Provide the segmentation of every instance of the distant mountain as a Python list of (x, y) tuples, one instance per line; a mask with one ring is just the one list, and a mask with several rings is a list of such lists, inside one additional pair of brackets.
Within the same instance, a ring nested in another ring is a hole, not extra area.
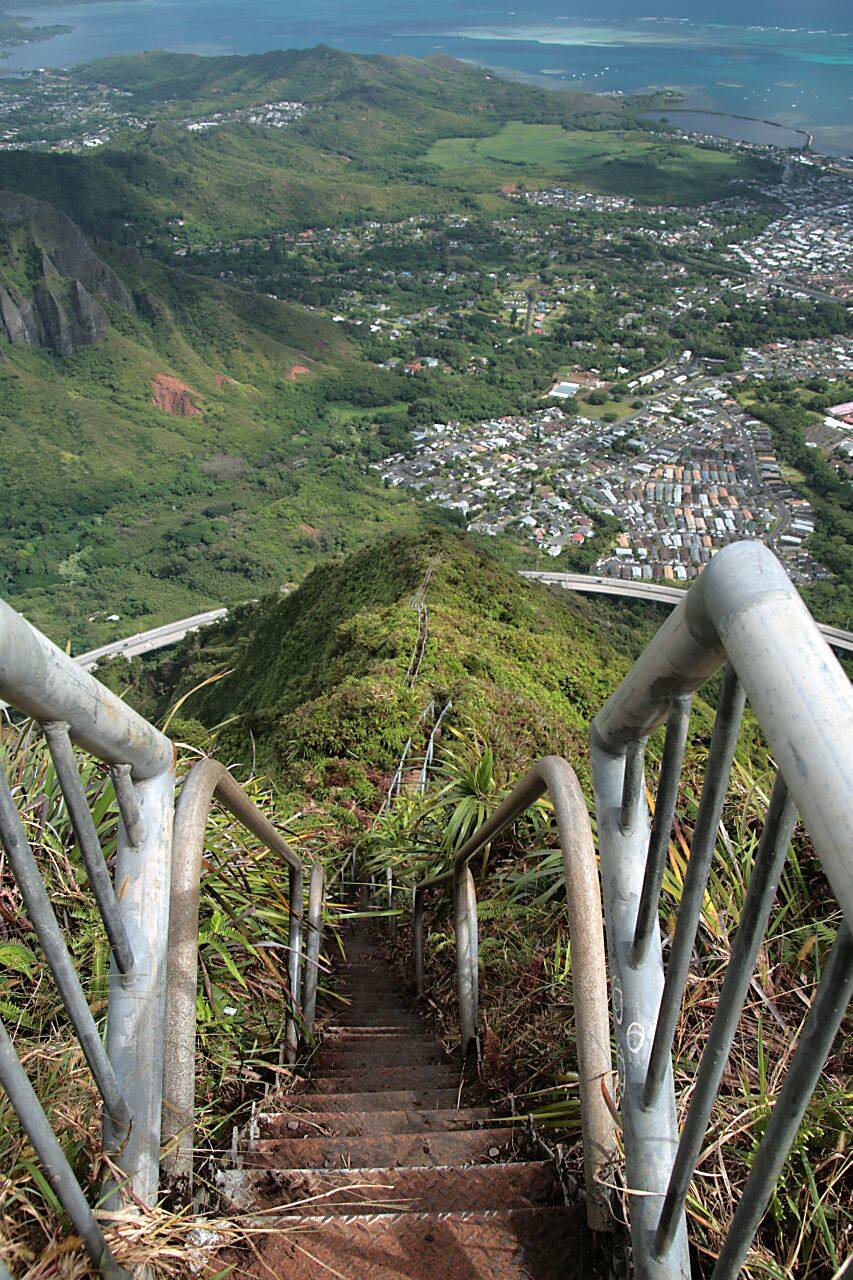
[[(81, 86), (106, 85), (130, 95), (124, 104), (149, 124), (143, 132), (125, 132), (97, 151), (76, 154), (25, 150), (0, 152), (0, 186), (43, 198), (72, 217), (87, 232), (118, 242), (170, 244), (169, 220), (183, 216), (188, 234), (201, 241), (264, 233), (269, 229), (345, 222), (360, 216), (396, 216), (466, 207), (469, 195), (450, 190), (424, 156), (434, 141), (447, 135), (482, 136), (514, 118), (591, 129), (615, 126), (637, 128), (633, 112), (620, 100), (567, 92), (553, 93), (505, 80), (445, 57), (425, 59), (350, 54), (321, 45), (313, 49), (280, 51), (243, 57), (206, 57), (161, 52), (101, 60), (75, 69), (71, 74)], [(301, 101), (312, 109), (286, 130), (262, 130), (235, 123), (197, 133), (187, 132), (186, 119), (280, 100)]]

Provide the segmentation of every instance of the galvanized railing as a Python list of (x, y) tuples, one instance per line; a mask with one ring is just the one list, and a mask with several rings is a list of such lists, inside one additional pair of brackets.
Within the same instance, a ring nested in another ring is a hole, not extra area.
[[(24, 905), (104, 1103), (104, 1149), (136, 1197), (149, 1202), (156, 1196), (158, 1178), (166, 957), (174, 787), (173, 749), (169, 740), (80, 668), (0, 600), (0, 695), (16, 710), (38, 721), (44, 728), (58, 780), (111, 947), (106, 1047), (102, 1042), (52, 906), (7, 778), (0, 772), (0, 836)], [(110, 1277), (124, 1274), (110, 1255), (102, 1232), (4, 1029), (0, 1035), (0, 1080), (50, 1180), (92, 1259)], [(76, 766), (72, 743), (111, 767), (120, 816), (114, 883), (107, 869)]]
[(193, 1174), (199, 907), (204, 836), (214, 799), (259, 840), (284, 860), (289, 870), (289, 925), (287, 969), (290, 1005), (285, 1032), (285, 1048), (288, 1062), (296, 1059), (300, 1032), (306, 1040), (312, 1037), (318, 984), (324, 885), (322, 867), (311, 862), (305, 957), (304, 995), (302, 977), (302, 939), (304, 884), (304, 862), (255, 806), (222, 763), (207, 758), (194, 766), (184, 782), (175, 817), (168, 960), (169, 981), (166, 995), (162, 1133), (164, 1148), (163, 1168), (170, 1179), (191, 1183)]
[(586, 804), (574, 771), (566, 761), (553, 755), (538, 761), (495, 812), (456, 853), (453, 868), (420, 882), (414, 890), (413, 945), (417, 994), (424, 993), (424, 923), (425, 893), (452, 884), (457, 950), (457, 979), (462, 1050), (465, 1055), (478, 1043), (479, 1019), (477, 899), (470, 861), (505, 828), (547, 792), (552, 801), (563, 858), (571, 948), (582, 1131), (588, 1222), (593, 1229), (604, 1230), (613, 1224), (601, 1176), (615, 1155), (615, 1126), (605, 1099), (611, 1068), (610, 1034), (607, 1007), (607, 985), (601, 901), (593, 838)]
[[(853, 758), (853, 701), (848, 680), (775, 556), (759, 543), (737, 543), (715, 557), (596, 718), (592, 727), (592, 759), (620, 1089), (620, 1104), (635, 1271), (639, 1280), (687, 1280), (690, 1275), (685, 1205), (781, 875), (798, 812), (841, 908), (842, 923), (712, 1275), (715, 1280), (734, 1280), (741, 1269), (834, 1040), (853, 988)], [(673, 1044), (744, 708), (748, 699), (778, 770), (720, 996), (695, 1075), (681, 1135), (678, 1130), (672, 1063)], [(688, 728), (691, 693), (726, 664), (672, 947), (664, 967), (657, 911), (668, 855)], [(653, 822), (649, 824), (643, 758), (646, 739), (665, 719), (666, 731)]]
[[(293, 1061), (300, 1031), (310, 1039), (316, 999), (324, 880), (319, 866), (311, 865), (304, 991), (302, 998), (303, 861), (264, 818), (222, 765), (202, 760), (186, 777), (176, 814), (174, 754), (171, 742), (25, 621), (0, 600), (0, 697), (16, 712), (41, 724), (85, 869), (111, 950), (106, 1046), (101, 1039), (43, 881), (11, 784), (0, 769), (0, 838), (26, 910), (104, 1104), (104, 1150), (117, 1173), (105, 1203), (115, 1208), (123, 1190), (135, 1201), (156, 1202), (161, 1152), (161, 1110), (173, 1145), (169, 1172), (192, 1173), (199, 881), (205, 826), (214, 797), (288, 865), (290, 877), (288, 972), (291, 1007), (286, 1030), (286, 1054)], [(0, 1083), (92, 1262), (111, 1279), (127, 1275), (109, 1251), (100, 1225), (38, 1099), (5, 1028), (0, 1023)], [(109, 767), (119, 815), (115, 875), (110, 875), (74, 757), (78, 747)]]

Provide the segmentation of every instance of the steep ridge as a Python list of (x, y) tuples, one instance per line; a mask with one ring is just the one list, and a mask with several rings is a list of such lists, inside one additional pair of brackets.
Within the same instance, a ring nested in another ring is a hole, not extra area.
[(223, 1175), (231, 1200), (250, 1218), (261, 1213), (265, 1231), (246, 1253), (231, 1251), (220, 1261), (251, 1277), (285, 1275), (294, 1280), (329, 1274), (353, 1280), (399, 1280), (401, 1276), (434, 1280), (569, 1280), (601, 1274), (596, 1263), (597, 1248), (586, 1229), (581, 1205), (565, 1204), (554, 1166), (542, 1157), (524, 1158), (524, 1136), (478, 1100), (460, 1064), (446, 1055), (400, 993), (383, 952), (378, 930), (362, 924), (347, 939), (347, 963), (341, 968), (338, 1011), (333, 1015), (303, 1090), (289, 1097), (285, 1109), (261, 1116), (258, 1130), (243, 1153), (243, 1169)]
[[(155, 718), (167, 711), (178, 691), (199, 688), (182, 713), (212, 727), (227, 721), (216, 750), (227, 760), (256, 759), (301, 809), (307, 789), (317, 802), (370, 807), (387, 786), (408, 737), (415, 734), (416, 752), (424, 745), (422, 715), (429, 703), (454, 703), (442, 731), (464, 726), (494, 742), (512, 776), (524, 772), (534, 757), (552, 752), (583, 762), (588, 719), (619, 680), (642, 636), (639, 608), (560, 594), (524, 581), (466, 538), (433, 528), (420, 535), (390, 535), (345, 558), (320, 564), (292, 595), (271, 597), (188, 639), (151, 671), (135, 668), (137, 703)], [(430, 565), (428, 634), (416, 683), (406, 678), (422, 625), (414, 599)], [(180, 721), (177, 731), (194, 741), (203, 729)], [(123, 662), (114, 675), (126, 686), (127, 668)]]
[(13, 346), (44, 347), (64, 356), (70, 356), (78, 347), (103, 343), (110, 325), (103, 304), (112, 301), (132, 313), (135, 309), (130, 293), (112, 268), (91, 248), (74, 221), (45, 203), (20, 194), (0, 190), (0, 334)]

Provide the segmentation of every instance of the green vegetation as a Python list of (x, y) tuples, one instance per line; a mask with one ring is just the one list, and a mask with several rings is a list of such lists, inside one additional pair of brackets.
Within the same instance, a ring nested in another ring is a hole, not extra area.
[(522, 173), (526, 181), (556, 180), (578, 189), (632, 197), (644, 203), (695, 204), (722, 197), (741, 183), (771, 176), (766, 162), (748, 159), (726, 152), (663, 141), (655, 135), (611, 130), (568, 130), (560, 126), (511, 121), (492, 137), (448, 137), (435, 142), (424, 158), (467, 187), (482, 189), (481, 184), (495, 181), (495, 172), (507, 175)]
[[(213, 1186), (212, 1167), (230, 1142), (234, 1124), (247, 1122), (252, 1104), (281, 1077), (279, 1059), (290, 1002), (287, 977), (288, 903), (281, 889), (289, 874), (282, 859), (262, 848), (233, 819), (214, 811), (207, 828), (201, 886), (196, 1101), (197, 1186)], [(68, 1158), (92, 1204), (98, 1204), (106, 1171), (102, 1161), (102, 1103), (25, 914), (18, 909), (18, 891), (5, 858), (0, 869), (0, 897), (14, 908), (4, 911), (0, 953), (3, 972), (0, 1012)], [(21, 814), (94, 1017), (103, 1031), (106, 1015), (109, 950), (44, 740), (25, 726), (12, 727), (5, 718), (0, 725), (0, 765), (21, 795), (35, 799)], [(55, 1276), (56, 1258), (77, 1277), (96, 1277), (76, 1237), (69, 1237), (67, 1219), (5, 1095), (0, 1091), (0, 1258), (17, 1276), (33, 1268)], [(111, 1218), (107, 1231), (115, 1254), (128, 1269), (151, 1265), (153, 1275), (192, 1278), (199, 1228), (220, 1230), (224, 1241), (235, 1238), (234, 1222), (161, 1206), (138, 1215), (135, 1209)], [(114, 858), (119, 814), (108, 774), (85, 756), (81, 761), (81, 778), (105, 857)], [(268, 812), (272, 798), (267, 782), (257, 779), (244, 784), (255, 804)], [(178, 761), (181, 773), (195, 758), (185, 752)], [(302, 823), (301, 840), (311, 839), (310, 825)]]
[[(634, 127), (634, 117), (613, 100), (605, 108), (595, 95), (551, 93), (498, 79), (449, 59), (366, 57), (322, 47), (223, 59), (159, 53), (104, 60), (74, 71), (79, 85), (105, 84), (129, 92), (128, 110), (138, 109), (151, 123), (143, 133), (126, 133), (96, 153), (74, 154), (20, 151), (0, 153), (0, 186), (46, 199), (74, 218), (85, 230), (116, 241), (168, 241), (167, 223), (178, 214), (185, 219), (190, 242), (263, 233), (272, 229), (446, 210), (451, 197), (421, 157), (432, 143), (449, 132), (489, 132), (508, 119), (536, 119), (599, 129), (624, 116), (626, 127)], [(312, 108), (302, 120), (286, 130), (257, 130), (238, 124), (194, 134), (173, 125), (176, 119), (281, 99), (300, 100)], [(488, 206), (505, 203), (497, 193), (482, 202)]]
[[(570, 602), (530, 586), (465, 540), (436, 529), (419, 535), (388, 537), (341, 562), (327, 561), (317, 566), (297, 591), (283, 600), (271, 599), (185, 641), (151, 673), (136, 666), (135, 696), (150, 714), (163, 712), (175, 691), (193, 688), (215, 673), (233, 673), (193, 695), (181, 712), (210, 726), (229, 720), (219, 739), (219, 751), (233, 762), (253, 757), (287, 794), (295, 796), (309, 785), (316, 798), (336, 804), (375, 802), (380, 776), (392, 772), (402, 747), (428, 702), (452, 700), (459, 709), (446, 723), (465, 723), (470, 717), (489, 735), (509, 768), (522, 768), (528, 756), (554, 750), (580, 757), (588, 717), (626, 668), (625, 651), (639, 644), (633, 628), (643, 611), (612, 611), (579, 597)], [(406, 677), (418, 633), (418, 617), (411, 598), (428, 574), (428, 644), (415, 688)], [(127, 677), (127, 664), (116, 662), (107, 671), (118, 688)], [(607, 636), (603, 641), (592, 624), (606, 618)], [(574, 654), (571, 673), (566, 671), (567, 652)]]
[[(234, 672), (191, 695), (174, 730), (199, 745), (213, 732), (218, 756), (250, 775), (255, 760), (270, 772), (283, 815), (299, 809), (325, 835), (324, 858), (338, 866), (355, 849), (364, 872), (392, 870), (402, 895), (421, 875), (447, 866), (454, 852), (539, 754), (554, 751), (573, 761), (589, 801), (588, 724), (655, 628), (648, 615), (627, 605), (570, 598), (522, 583), (464, 541), (435, 532), (424, 538), (390, 538), (338, 564), (323, 564), (287, 601), (267, 601), (188, 641), (165, 662), (138, 677), (130, 698), (152, 712), (214, 673)], [(479, 882), (483, 1082), (500, 1097), (508, 1092), (562, 1137), (576, 1160), (577, 1114), (570, 955), (561, 862), (549, 806), (542, 803), (495, 842), (474, 869)], [(763, 1130), (837, 925), (838, 911), (806, 841), (796, 836), (756, 973), (757, 995), (744, 1016), (709, 1133), (703, 1169), (720, 1175), (695, 1179), (688, 1207), (699, 1275), (707, 1275)], [(744, 1276), (828, 1280), (843, 1259), (851, 1220), (843, 1197), (852, 1162), (843, 1140), (849, 1093), (843, 1086), (844, 1043), (828, 1064)], [(753, 720), (746, 719), (701, 920), (696, 981), (689, 986), (676, 1042), (677, 1087), (686, 1093), (726, 967), (766, 808), (773, 771)], [(661, 925), (671, 936), (678, 909), (710, 736), (717, 680), (696, 696), (679, 808), (664, 884)], [(430, 905), (427, 981), (442, 1032), (455, 1038), (453, 926), (449, 903), (440, 896)], [(424, 795), (411, 786), (433, 718), (449, 698), (454, 706), (443, 722), (432, 785)], [(409, 783), (383, 817), (376, 812), (410, 734)], [(415, 593), (429, 609), (423, 662), (416, 681), (407, 674), (418, 637)], [(650, 783), (654, 779), (662, 743), (658, 732), (649, 744)], [(408, 938), (403, 933), (400, 952), (408, 965)], [(111, 679), (119, 681), (127, 669), (116, 663)]]
[[(75, 219), (87, 231), (117, 241), (168, 242), (168, 222), (180, 213), (190, 244), (263, 233), (271, 229), (340, 223), (371, 216), (393, 217), (475, 207), (505, 209), (506, 153), (511, 157), (532, 131), (537, 152), (573, 166), (573, 179), (595, 190), (635, 194), (642, 199), (691, 203), (720, 194), (729, 181), (773, 178), (776, 166), (658, 138), (641, 127), (636, 108), (614, 99), (576, 93), (552, 93), (498, 78), (447, 58), (418, 59), (355, 55), (322, 47), (223, 59), (159, 53), (107, 59), (73, 71), (79, 86), (107, 85), (132, 95), (125, 106), (150, 121), (144, 133), (125, 133), (95, 153), (71, 154), (20, 151), (0, 153), (0, 186), (45, 198)], [(190, 135), (176, 120), (282, 99), (303, 101), (311, 110), (285, 130), (257, 130), (241, 123)], [(482, 155), (469, 176), (438, 172), (429, 148), (455, 146), (453, 134), (467, 147), (494, 136), (505, 140), (496, 157)]]

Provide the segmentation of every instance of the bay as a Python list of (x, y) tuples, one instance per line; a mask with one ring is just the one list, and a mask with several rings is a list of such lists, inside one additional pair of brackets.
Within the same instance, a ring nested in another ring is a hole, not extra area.
[(815, 149), (837, 154), (853, 151), (853, 18), (848, 5), (834, 0), (812, 0), (805, 6), (792, 0), (713, 0), (689, 0), (656, 14), (657, 0), (511, 0), (435, 0), (427, 9), (417, 0), (316, 0), (310, 7), (292, 0), (225, 0), (105, 0), (101, 3), (41, 6), (22, 0), (2, 0), (4, 6), (39, 25), (61, 22), (72, 30), (49, 41), (15, 48), (0, 65), (0, 72), (71, 65), (96, 58), (157, 48), (204, 54), (239, 54), (324, 43), (354, 52), (428, 55), (439, 52), (492, 67), (553, 89), (572, 88), (612, 93), (672, 88), (684, 93), (687, 108), (753, 117), (813, 133)]

